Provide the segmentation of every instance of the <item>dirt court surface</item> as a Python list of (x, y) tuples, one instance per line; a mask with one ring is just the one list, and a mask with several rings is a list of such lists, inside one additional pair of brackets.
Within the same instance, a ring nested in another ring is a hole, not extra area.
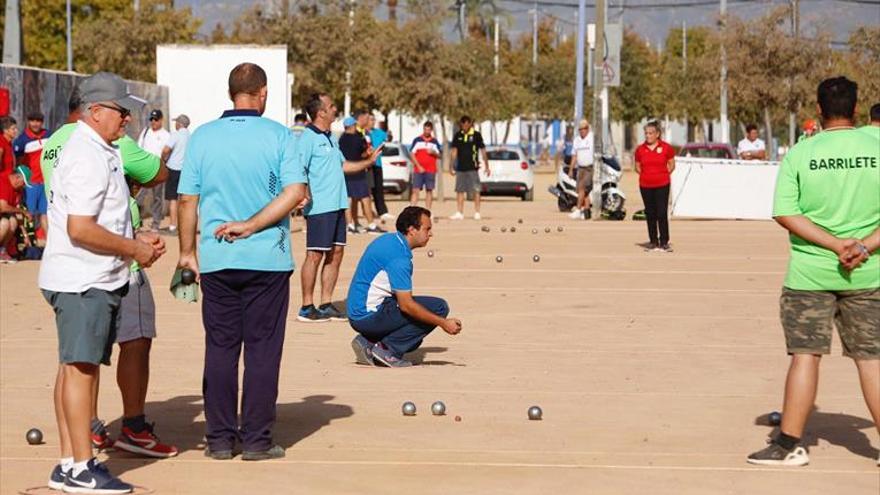
[[(166, 290), (177, 258), (176, 238), (169, 238), (169, 254), (149, 270), (157, 301), (159, 338), (154, 342), (147, 414), (164, 440), (178, 444), (181, 455), (156, 462), (116, 451), (99, 455), (120, 478), (157, 494), (348, 494), (414, 492), (421, 494), (703, 494), (712, 493), (877, 494), (880, 490), (877, 437), (861, 395), (853, 363), (840, 355), (839, 341), (823, 363), (817, 408), (808, 425), (809, 467), (770, 470), (746, 465), (745, 456), (762, 447), (772, 428), (766, 425), (766, 413), (780, 409), (787, 359), (776, 305), (787, 261), (787, 238), (773, 222), (672, 221), (673, 254), (645, 253), (637, 244), (646, 238), (643, 222), (577, 222), (560, 213), (546, 189), (553, 176), (538, 175), (534, 204), (505, 198), (486, 201), (482, 222), (439, 220), (430, 246), (415, 253), (415, 293), (444, 297), (464, 324), (462, 335), (453, 338), (437, 329), (412, 357), (422, 365), (403, 371), (356, 366), (349, 342), (354, 335), (347, 323), (305, 324), (294, 320), (301, 298), (295, 273), (280, 384), (275, 440), (286, 448), (286, 459), (253, 463), (209, 460), (203, 456), (201, 386), (203, 335), (199, 306), (175, 302)], [(0, 267), (0, 492), (8, 495), (44, 484), (58, 456), (51, 393), (58, 358), (53, 316), (36, 287), (37, 262)], [(99, 410), (114, 436), (120, 429), (121, 401), (112, 369), (104, 368)], [(342, 300), (359, 255), (371, 236), (351, 236), (336, 296)], [(29, 447), (24, 434), (30, 427), (42, 428), (46, 444)], [(631, 173), (626, 178), (630, 213), (641, 206)], [(418, 404), (417, 417), (403, 417), (399, 409), (406, 399)], [(446, 402), (447, 416), (432, 417), (429, 405), (437, 399)], [(528, 421), (526, 411), (533, 403), (543, 407), (543, 421)], [(304, 234), (293, 234), (297, 263), (303, 258)], [(455, 204), (448, 200), (435, 211), (448, 216)], [(500, 226), (516, 226), (516, 233), (499, 233)], [(391, 202), (394, 212), (404, 204)]]

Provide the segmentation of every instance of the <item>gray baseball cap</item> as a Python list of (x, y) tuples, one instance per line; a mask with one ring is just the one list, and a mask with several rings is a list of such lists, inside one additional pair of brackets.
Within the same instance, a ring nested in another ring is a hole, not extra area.
[(190, 120), (188, 116), (184, 114), (181, 114), (174, 118), (173, 121), (178, 122), (183, 126), (187, 128), (190, 124)]
[(79, 91), (82, 103), (112, 102), (131, 112), (139, 110), (146, 104), (146, 101), (130, 94), (126, 83), (121, 77), (115, 74), (107, 72), (98, 72), (83, 80), (79, 86)]

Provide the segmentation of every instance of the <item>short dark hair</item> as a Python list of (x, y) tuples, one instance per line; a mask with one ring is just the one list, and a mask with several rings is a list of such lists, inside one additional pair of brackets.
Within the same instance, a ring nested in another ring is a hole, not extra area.
[(405, 235), (411, 227), (417, 229), (421, 228), (421, 220), (422, 216), (431, 217), (431, 212), (425, 208), (417, 206), (408, 206), (399, 214), (396, 223), (396, 230)]
[(655, 129), (658, 133), (658, 134), (662, 134), (662, 128), (660, 123), (656, 120), (652, 120), (648, 122), (647, 122), (644, 127), (646, 128), (651, 127)]
[(434, 125), (432, 121), (428, 120), (423, 123), (423, 127), (429, 127), (433, 129), (434, 127)]
[(0, 131), (5, 131), (11, 127), (17, 125), (17, 121), (13, 117), (9, 116), (4, 117), (0, 118)]
[(756, 124), (748, 124), (746, 127), (746, 133), (748, 133), (752, 131), (753, 130), (758, 130), (758, 128)]
[(75, 87), (71, 92), (68, 101), (68, 108), (69, 114), (78, 111), (83, 104), (78, 87)]
[(294, 121), (296, 122), (303, 121), (307, 121), (308, 119), (308, 117), (303, 113), (297, 113), (294, 117)]
[(41, 122), (45, 120), (44, 114), (42, 112), (38, 111), (33, 111), (28, 113), (26, 117), (28, 121), (41, 121)]
[(858, 88), (856, 83), (842, 76), (824, 80), (818, 85), (817, 92), (817, 101), (820, 107), (823, 119), (836, 118), (841, 118), (852, 119), (854, 116), (857, 99)]
[(243, 93), (253, 95), (257, 94), (262, 88), (267, 86), (267, 76), (264, 70), (258, 65), (251, 63), (241, 63), (231, 70), (229, 75), (228, 84), (229, 96), (234, 99), (236, 95)]
[(316, 92), (311, 94), (305, 104), (304, 107), (305, 112), (308, 114), (310, 120), (314, 121), (317, 116), (318, 111), (322, 108), (323, 104), (321, 100), (322, 97), (327, 96), (325, 93)]
[(369, 114), (369, 112), (363, 109), (357, 109), (352, 113), (353, 118), (357, 119), (361, 117), (362, 115)]
[(473, 121), (471, 117), (467, 115), (463, 115), (459, 120), (460, 125), (461, 124), (468, 123), (473, 123)]
[(880, 103), (875, 103), (870, 109), (870, 119), (872, 122), (876, 122), (880, 121)]

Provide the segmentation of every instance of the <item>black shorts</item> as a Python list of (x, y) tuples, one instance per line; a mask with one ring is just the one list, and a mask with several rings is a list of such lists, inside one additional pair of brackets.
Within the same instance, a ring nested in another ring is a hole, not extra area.
[(306, 217), (306, 249), (312, 251), (328, 251), (332, 250), (334, 246), (346, 246), (346, 229), (345, 210), (335, 210), (337, 211), (328, 212), (315, 215), (310, 215)]
[(168, 177), (165, 183), (164, 192), (164, 199), (167, 201), (178, 200), (178, 186), (181, 172), (176, 170), (168, 169)]

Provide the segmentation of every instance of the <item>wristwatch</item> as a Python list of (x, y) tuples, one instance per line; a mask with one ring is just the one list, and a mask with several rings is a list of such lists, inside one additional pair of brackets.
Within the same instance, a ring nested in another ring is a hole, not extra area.
[(862, 243), (857, 241), (856, 245), (857, 247), (865, 257), (866, 259), (870, 257), (870, 253), (866, 246)]

